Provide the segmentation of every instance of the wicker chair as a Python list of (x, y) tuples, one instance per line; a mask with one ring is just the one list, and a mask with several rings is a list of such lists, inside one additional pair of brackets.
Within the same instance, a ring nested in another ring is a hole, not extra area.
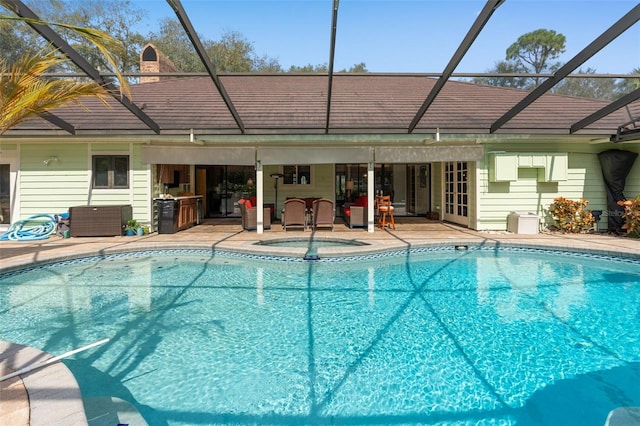
[(297, 198), (292, 198), (285, 201), (281, 219), (282, 227), (286, 231), (288, 227), (301, 227), (306, 231), (307, 223), (307, 218), (305, 201)]
[[(251, 205), (250, 200), (240, 199), (238, 203), (240, 207), (242, 219), (242, 228), (245, 230), (257, 230), (257, 209)], [(271, 212), (269, 207), (265, 207), (263, 211), (263, 229), (270, 229), (271, 225)]]
[(343, 209), (343, 213), (345, 221), (349, 226), (351, 228), (356, 227), (354, 226), (366, 227), (368, 226), (368, 196), (364, 195), (359, 197), (357, 201), (353, 204), (345, 205)]
[(312, 225), (313, 231), (319, 226), (330, 226), (333, 232), (334, 226), (335, 213), (334, 210), (334, 204), (332, 200), (326, 199), (318, 199), (313, 202)]

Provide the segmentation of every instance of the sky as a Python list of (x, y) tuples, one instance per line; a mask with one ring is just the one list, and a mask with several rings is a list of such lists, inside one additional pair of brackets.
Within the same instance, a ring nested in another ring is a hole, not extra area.
[[(441, 73), (446, 66), (485, 5), (485, 0), (339, 0), (334, 71), (345, 69), (363, 62), (369, 72), (412, 73)], [(204, 39), (219, 40), (223, 34), (231, 31), (238, 32), (253, 45), (256, 54), (276, 59), (282, 67), (329, 64), (333, 0), (182, 0), (182, 4), (198, 34)], [(494, 13), (456, 69), (455, 73), (480, 73), (488, 71), (505, 58), (506, 49), (523, 34), (539, 29), (553, 30), (566, 36), (566, 52), (558, 59), (564, 63), (572, 58), (637, 5), (635, 0), (506, 0)], [(640, 66), (640, 22), (639, 21), (582, 65), (582, 69), (593, 68), (599, 73), (625, 74)], [(164, 17), (176, 18), (173, 11), (163, 0), (132, 0), (133, 7), (147, 11), (146, 20), (138, 30), (144, 34), (158, 29), (157, 22)]]

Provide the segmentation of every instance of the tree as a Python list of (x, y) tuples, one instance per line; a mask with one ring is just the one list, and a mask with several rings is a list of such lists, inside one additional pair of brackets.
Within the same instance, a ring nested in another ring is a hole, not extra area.
[(24, 52), (30, 50), (31, 46), (28, 41), (25, 40), (16, 29), (16, 25), (12, 22), (5, 20), (0, 20), (0, 56), (9, 63), (12, 63), (20, 57), (20, 52)]
[[(550, 62), (564, 52), (566, 39), (564, 35), (551, 30), (540, 29), (521, 36), (506, 49), (506, 57), (504, 61), (497, 62), (495, 67), (486, 72), (493, 74), (538, 74), (546, 72), (552, 72), (559, 68), (560, 64)], [(538, 85), (540, 77), (533, 77), (519, 76), (517, 77), (477, 77), (472, 79), (472, 83), (524, 89), (532, 89)]]
[[(184, 72), (205, 72), (206, 70), (182, 26), (176, 19), (165, 18), (160, 21), (160, 27), (158, 32), (149, 34), (149, 42), (153, 43), (162, 53), (170, 59), (179, 71)], [(207, 42), (203, 40), (205, 46)]]
[[(117, 68), (124, 72), (135, 72), (139, 70), (139, 55), (145, 43), (145, 36), (133, 30), (146, 14), (143, 10), (133, 8), (129, 0), (84, 0), (74, 2), (77, 6), (70, 12), (61, 16), (59, 21), (69, 23), (73, 25), (100, 29), (122, 44), (122, 48), (116, 58)], [(76, 37), (72, 46), (96, 68), (103, 69), (109, 66), (105, 61), (104, 57), (92, 43), (86, 43), (85, 39)], [(64, 10), (70, 10), (66, 1)], [(75, 21), (74, 16), (81, 18)], [(75, 35), (72, 31), (71, 36)]]
[[(328, 73), (328, 65), (325, 63), (316, 65), (308, 64), (304, 66), (290, 66), (288, 72), (293, 73)], [(345, 72), (354, 73), (364, 73), (368, 72), (366, 68), (366, 64), (362, 61), (361, 63), (355, 64), (347, 70), (347, 69), (339, 70), (335, 72), (347, 73)]]
[[(540, 29), (520, 36), (517, 41), (508, 47), (506, 51), (506, 61), (513, 61), (529, 71), (537, 74), (557, 68), (557, 64), (550, 64), (549, 62), (557, 58), (561, 54), (565, 52), (566, 37), (562, 34), (556, 32), (552, 30)], [(535, 77), (535, 84), (538, 85), (539, 81), (539, 77)]]
[(344, 70), (340, 72), (359, 73), (364, 73), (368, 72), (366, 65), (364, 62), (360, 62), (362, 63), (355, 64), (352, 66), (347, 70)]
[[(265, 55), (259, 57), (255, 52), (253, 44), (240, 33), (233, 31), (224, 32), (219, 41), (213, 41), (198, 35), (207, 54), (215, 68), (216, 72), (282, 72), (278, 61)], [(150, 34), (150, 41), (165, 55), (171, 60), (180, 72), (204, 72), (205, 68), (182, 26), (177, 20), (166, 18), (161, 21), (159, 32)]]
[[(117, 41), (122, 47), (112, 52), (115, 66), (122, 72), (135, 72), (139, 70), (139, 55), (144, 43), (144, 37), (137, 32), (132, 30), (143, 18), (146, 13), (142, 10), (133, 8), (129, 0), (80, 0), (60, 2), (56, 0), (46, 2), (40, 1), (29, 1), (29, 6), (43, 21), (51, 23), (63, 22), (71, 28), (58, 26), (54, 29), (96, 69), (106, 71), (113, 67), (106, 61), (104, 56), (97, 47), (73, 28), (99, 28), (112, 39)], [(27, 26), (22, 24), (18, 21), (12, 21), (11, 33), (7, 35), (3, 30), (0, 45), (0, 57), (9, 58), (10, 63), (24, 52), (29, 51), (36, 52), (46, 47), (46, 41)], [(5, 35), (15, 37), (22, 40), (21, 44), (5, 43)], [(69, 62), (60, 64), (55, 67), (65, 67), (67, 71), (75, 71), (74, 67)]]
[[(79, 104), (80, 98), (88, 96), (96, 97), (106, 104), (106, 99), (110, 94), (109, 89), (93, 81), (82, 81), (46, 78), (44, 74), (69, 61), (67, 56), (48, 45), (45, 50), (34, 53), (28, 51), (10, 64), (7, 58), (0, 58), (0, 134), (34, 117), (40, 117), (53, 109), (73, 103)], [(128, 94), (128, 85), (115, 65), (114, 52), (118, 52), (123, 46), (106, 33), (88, 28), (77, 27), (70, 25), (5, 15), (0, 15), (0, 22), (15, 22), (54, 26), (75, 32), (94, 45), (104, 55), (106, 62), (116, 72), (120, 85), (120, 92)], [(0, 5), (11, 11), (10, 5), (0, 0)]]
[(268, 73), (282, 73), (283, 69), (277, 60), (266, 55), (260, 57), (256, 57), (254, 60), (255, 68), (261, 72)]
[[(528, 78), (526, 77), (513, 77), (491, 76), (489, 77), (476, 77), (472, 79), (473, 83), (478, 84), (505, 87), (520, 88), (526, 87)], [(497, 63), (493, 69), (489, 71), (490, 73), (503, 74), (523, 74), (527, 71), (520, 64), (513, 62), (502, 61)]]
[(246, 72), (259, 71), (256, 66), (259, 64), (272, 62), (266, 60), (256, 61), (256, 57), (253, 44), (245, 38), (240, 33), (231, 31), (223, 34), (219, 42), (212, 42), (206, 49), (209, 56), (219, 72)]
[(289, 73), (328, 73), (328, 66), (325, 62), (324, 64), (313, 65), (309, 63), (309, 64), (302, 66), (298, 66), (292, 65), (288, 70)]
[[(640, 77), (629, 77), (631, 78), (626, 78), (620, 81), (617, 86), (617, 89), (621, 96), (622, 95), (631, 92), (635, 90), (640, 89)], [(634, 68), (630, 74), (635, 75), (640, 75), (640, 67), (636, 67), (638, 68)]]
[[(603, 78), (577, 77), (575, 78), (565, 78), (552, 89), (554, 94), (558, 94), (576, 96), (588, 98), (613, 100), (618, 97), (616, 87), (616, 80), (612, 78)], [(589, 68), (585, 71), (578, 69), (577, 74), (597, 74), (594, 68)]]
[[(533, 89), (538, 85), (540, 77), (527, 77), (526, 74), (553, 73), (562, 66), (561, 62), (551, 62), (565, 51), (566, 36), (551, 30), (540, 29), (520, 36), (516, 42), (510, 45), (506, 52), (506, 60), (496, 63), (495, 67), (487, 72), (493, 74), (522, 74), (522, 76), (506, 76), (474, 77), (471, 82), (478, 84), (525, 89)], [(617, 80), (613, 78), (601, 77), (574, 77), (568, 76), (551, 89), (551, 93), (598, 99), (613, 100), (640, 87), (640, 78), (629, 78)], [(589, 68), (585, 71), (578, 69), (577, 74), (597, 74), (595, 69)], [(640, 68), (635, 68), (631, 74), (640, 74)]]

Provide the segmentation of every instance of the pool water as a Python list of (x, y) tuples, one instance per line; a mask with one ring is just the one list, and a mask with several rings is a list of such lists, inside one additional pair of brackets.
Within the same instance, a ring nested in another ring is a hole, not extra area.
[(620, 406), (640, 406), (640, 261), (529, 250), (469, 250), (438, 249), (340, 260), (307, 261), (198, 251), (161, 251), (71, 261), (0, 275), (0, 339), (36, 347), (56, 355), (109, 337), (110, 341), (64, 361), (78, 379), (84, 397), (113, 396), (132, 403), (151, 425), (268, 424), (433, 424), (604, 425), (608, 412)]

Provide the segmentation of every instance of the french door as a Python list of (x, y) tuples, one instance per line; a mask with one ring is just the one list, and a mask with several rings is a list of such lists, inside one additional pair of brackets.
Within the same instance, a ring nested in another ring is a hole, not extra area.
[(468, 226), (469, 202), (468, 188), (469, 186), (468, 180), (469, 172), (467, 162), (444, 162), (444, 208), (443, 219), (452, 222)]

